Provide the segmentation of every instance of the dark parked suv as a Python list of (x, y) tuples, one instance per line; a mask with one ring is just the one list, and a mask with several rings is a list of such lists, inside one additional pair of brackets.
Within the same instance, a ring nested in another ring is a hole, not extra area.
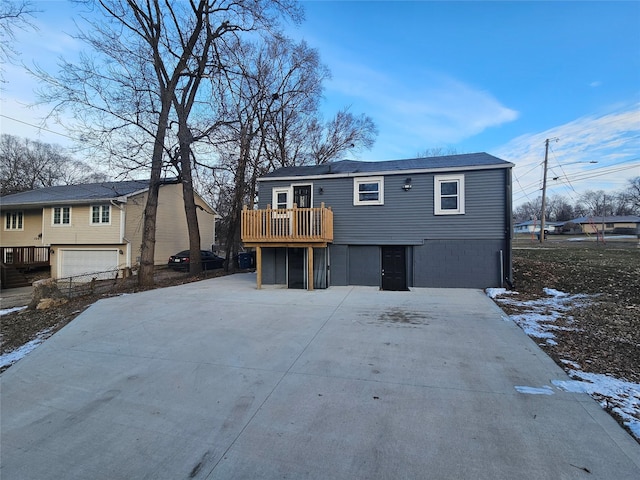
[[(190, 263), (190, 250), (185, 250), (169, 257), (168, 267), (177, 270), (188, 270)], [(224, 259), (214, 254), (213, 252), (205, 250), (200, 250), (201, 258), (204, 270), (211, 270), (223, 267)]]

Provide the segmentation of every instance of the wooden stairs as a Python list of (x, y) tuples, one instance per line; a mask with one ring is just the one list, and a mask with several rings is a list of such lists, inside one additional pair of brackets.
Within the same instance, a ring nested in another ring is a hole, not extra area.
[(0, 288), (3, 289), (22, 287), (31, 285), (25, 276), (14, 267), (9, 265), (1, 264)]

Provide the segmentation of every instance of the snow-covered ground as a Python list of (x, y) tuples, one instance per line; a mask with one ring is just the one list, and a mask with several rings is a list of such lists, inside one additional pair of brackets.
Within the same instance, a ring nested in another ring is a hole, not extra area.
[[(593, 241), (602, 241), (596, 234), (592, 234), (584, 237), (580, 237), (570, 238), (566, 240), (570, 242)], [(614, 241), (617, 240), (633, 240), (639, 237), (636, 235), (612, 235), (610, 236), (605, 234), (605, 241), (610, 240)]]
[[(572, 318), (567, 315), (567, 311), (577, 306), (590, 304), (592, 296), (582, 294), (572, 295), (552, 289), (544, 289), (547, 297), (526, 301), (518, 301), (517, 292), (494, 288), (486, 290), (487, 295), (499, 304), (512, 305), (525, 309), (523, 313), (508, 317), (521, 327), (529, 336), (551, 345), (556, 344), (555, 331), (571, 329)], [(556, 380), (552, 382), (555, 387), (564, 391), (588, 393), (603, 407), (618, 414), (635, 437), (640, 441), (640, 384), (622, 380), (611, 376), (584, 371), (581, 366), (571, 359), (563, 359), (565, 369), (572, 380)], [(549, 386), (538, 388), (522, 386), (515, 386), (516, 390), (522, 393), (552, 395), (554, 389)], [(555, 324), (560, 318), (564, 319), (564, 323), (570, 326), (560, 326)]]
[[(26, 355), (34, 349), (48, 337), (49, 331), (39, 332), (35, 339), (17, 349), (2, 355), (0, 355), (0, 369), (10, 366)], [(28, 308), (25, 305), (20, 307), (16, 307), (5, 309), (0, 309), (0, 316), (1, 316)]]
[(0, 355), (0, 369), (3, 369), (12, 365), (32, 351), (47, 339), (52, 333), (51, 329), (47, 329), (38, 333), (36, 337), (32, 340), (18, 348), (12, 351), (2, 355)]

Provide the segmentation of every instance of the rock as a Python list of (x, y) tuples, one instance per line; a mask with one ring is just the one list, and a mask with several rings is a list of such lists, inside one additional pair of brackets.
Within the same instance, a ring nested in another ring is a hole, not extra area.
[(44, 310), (53, 307), (57, 306), (62, 305), (69, 301), (65, 298), (41, 298), (35, 308), (38, 310)]
[(30, 309), (39, 308), (39, 304), (42, 299), (64, 299), (66, 304), (66, 300), (60, 291), (57, 286), (57, 282), (50, 278), (39, 280), (33, 283), (33, 290), (32, 299), (29, 305)]

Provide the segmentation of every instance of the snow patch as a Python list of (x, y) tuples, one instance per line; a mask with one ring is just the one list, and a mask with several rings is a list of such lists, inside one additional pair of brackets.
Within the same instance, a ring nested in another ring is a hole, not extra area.
[(52, 329), (48, 328), (38, 333), (36, 337), (32, 340), (18, 348), (10, 352), (0, 355), (0, 369), (3, 369), (12, 365), (34, 350), (52, 334)]
[(554, 393), (553, 389), (548, 386), (540, 387), (518, 386), (514, 386), (515, 390), (519, 392), (519, 393), (537, 395), (553, 395)]
[[(572, 242), (596, 241), (599, 241), (597, 236), (593, 236), (586, 237), (576, 237), (567, 239), (567, 241)], [(638, 235), (616, 235), (614, 236), (605, 236), (605, 240), (613, 240), (632, 239), (636, 239)]]
[[(630, 382), (607, 375), (592, 373), (583, 371), (578, 363), (570, 359), (560, 360), (569, 369), (568, 374), (574, 380), (553, 380), (552, 383), (555, 387), (568, 392), (579, 393), (586, 393), (599, 402), (604, 409), (617, 415), (636, 438), (640, 441), (640, 384)], [(491, 296), (500, 304), (511, 305), (520, 309), (523, 313), (511, 315), (510, 319), (520, 326), (526, 334), (533, 338), (540, 339), (551, 345), (557, 344), (554, 333), (561, 330), (572, 330), (572, 327), (555, 325), (556, 320), (562, 319), (570, 326), (572, 318), (566, 314), (574, 307), (587, 306), (593, 296), (582, 294), (570, 294), (546, 287), (544, 291), (547, 297), (526, 301), (518, 301), (514, 298), (498, 298)], [(515, 386), (516, 390), (521, 393), (552, 395), (553, 391), (550, 386), (541, 388), (521, 386)]]
[(518, 295), (518, 292), (512, 291), (505, 288), (487, 288), (485, 291), (487, 295), (488, 296), (493, 299), (494, 299), (498, 296), (505, 295)]
[(572, 369), (568, 373), (575, 380), (553, 380), (552, 383), (557, 387), (568, 392), (588, 394), (598, 401), (602, 407), (617, 414), (631, 431), (636, 438), (640, 439), (640, 384), (626, 381), (602, 374), (591, 373)]
[(563, 359), (561, 360), (560, 360), (563, 364), (573, 368), (573, 369), (577, 369), (580, 370), (581, 368), (579, 364), (575, 362), (570, 360)]
[(567, 293), (563, 292), (550, 288), (545, 287), (543, 290), (546, 294), (553, 297), (560, 298), (567, 297), (568, 295)]
[(2, 316), (11, 313), (23, 310), (27, 308), (27, 306), (20, 306), (18, 307), (14, 307), (6, 309), (1, 309), (0, 312), (0, 316)]
[(571, 323), (572, 318), (565, 313), (573, 308), (587, 304), (590, 297), (584, 294), (570, 294), (546, 287), (544, 291), (549, 297), (525, 301), (509, 298), (496, 298), (496, 302), (522, 308), (525, 313), (512, 315), (509, 317), (524, 330), (526, 334), (532, 337), (543, 340), (550, 345), (556, 345), (555, 332), (573, 330), (569, 327), (563, 327), (553, 324), (560, 319), (564, 319)]

